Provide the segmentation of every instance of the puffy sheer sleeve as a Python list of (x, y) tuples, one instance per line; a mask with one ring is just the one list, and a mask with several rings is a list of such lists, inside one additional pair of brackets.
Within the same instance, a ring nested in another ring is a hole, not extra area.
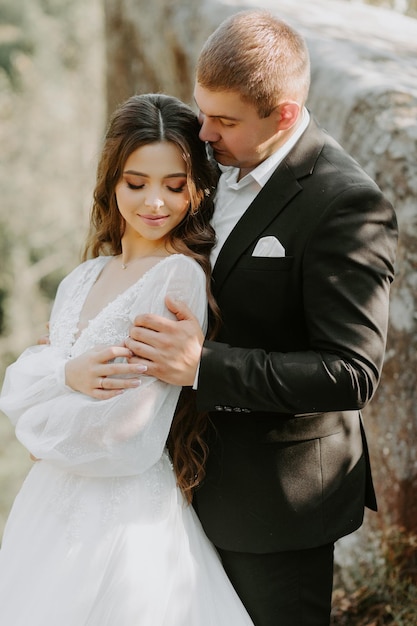
[[(16, 436), (34, 456), (78, 474), (96, 476), (112, 476), (137, 474), (143, 472), (157, 462), (164, 449), (180, 389), (144, 375), (140, 386), (108, 400), (97, 400), (71, 390), (58, 380), (54, 372), (61, 370), (59, 360), (65, 359), (64, 355), (53, 347), (39, 346), (25, 353), (7, 370), (0, 407), (16, 425)], [(131, 295), (127, 310), (115, 323), (124, 336), (137, 313), (149, 312), (172, 317), (164, 303), (165, 296), (169, 294), (187, 303), (204, 328), (207, 322), (207, 304), (204, 273), (197, 263), (186, 257), (176, 255), (158, 264), (140, 284), (140, 288)], [(100, 317), (88, 328), (91, 338), (99, 339), (108, 330), (110, 310), (107, 316)]]

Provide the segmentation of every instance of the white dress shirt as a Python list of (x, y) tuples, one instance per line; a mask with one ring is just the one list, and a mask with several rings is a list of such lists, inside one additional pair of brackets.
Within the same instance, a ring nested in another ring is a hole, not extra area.
[(215, 209), (212, 222), (217, 238), (217, 242), (211, 253), (211, 262), (213, 267), (224, 243), (236, 224), (248, 208), (259, 192), (267, 182), (277, 167), (293, 147), (307, 127), (310, 119), (308, 111), (304, 107), (301, 123), (294, 134), (289, 138), (287, 142), (254, 169), (238, 181), (239, 168), (219, 165), (222, 173), (219, 180), (215, 200)]

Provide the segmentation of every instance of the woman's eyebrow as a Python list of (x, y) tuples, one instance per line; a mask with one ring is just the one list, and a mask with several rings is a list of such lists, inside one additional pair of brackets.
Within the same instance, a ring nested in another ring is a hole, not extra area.
[[(149, 175), (149, 174), (133, 170), (126, 170), (122, 173), (147, 178), (151, 177)], [(172, 178), (178, 178), (182, 177), (183, 178), (187, 176), (186, 172), (177, 172), (169, 174), (168, 174), (163, 177), (163, 179)]]

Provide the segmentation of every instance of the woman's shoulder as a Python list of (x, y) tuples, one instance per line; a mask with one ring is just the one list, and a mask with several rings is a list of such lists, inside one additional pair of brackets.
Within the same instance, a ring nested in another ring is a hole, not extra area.
[(201, 276), (205, 276), (204, 271), (199, 263), (193, 257), (180, 253), (175, 253), (163, 259), (155, 265), (153, 269), (162, 273), (169, 274), (174, 273), (184, 277)]
[(79, 274), (88, 273), (92, 271), (96, 270), (100, 271), (104, 266), (112, 257), (110, 256), (97, 256), (99, 257), (92, 258), (84, 261), (78, 264), (67, 276), (68, 277), (75, 274)]
[(99, 256), (82, 262), (69, 272), (62, 280), (59, 286), (59, 290), (75, 282), (86, 280), (92, 275), (98, 275), (104, 266), (111, 257), (107, 256)]

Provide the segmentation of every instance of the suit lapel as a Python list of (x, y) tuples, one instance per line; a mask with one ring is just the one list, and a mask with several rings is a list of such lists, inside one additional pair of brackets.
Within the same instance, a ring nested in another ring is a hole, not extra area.
[(259, 238), (259, 233), (263, 232), (268, 225), (280, 213), (291, 198), (301, 189), (294, 176), (285, 163), (282, 163), (275, 172), (266, 186), (262, 189), (229, 235), (220, 252), (213, 270), (213, 279), (218, 291), (237, 260), (251, 244)]
[(303, 177), (312, 173), (315, 163), (323, 145), (323, 135), (314, 122), (310, 122), (308, 128), (289, 154), (279, 166), (233, 229), (223, 246), (219, 254), (213, 270), (213, 279), (216, 293), (220, 290), (222, 285), (238, 259), (250, 245), (257, 241), (260, 235), (302, 188), (300, 181)]

